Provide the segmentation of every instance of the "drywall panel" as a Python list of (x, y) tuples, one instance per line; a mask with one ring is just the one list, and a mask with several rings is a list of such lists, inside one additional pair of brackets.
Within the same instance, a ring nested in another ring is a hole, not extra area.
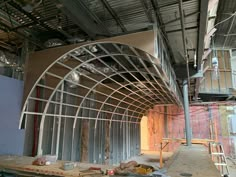
[[(44, 72), (47, 67), (51, 64), (58, 58), (64, 54), (75, 48), (89, 43), (90, 42), (86, 42), (84, 43), (76, 44), (60, 47), (49, 49), (32, 53), (30, 55), (27, 63), (25, 72), (26, 76), (24, 92), (24, 99), (22, 100), (25, 100), (33, 85), (37, 80), (42, 73)], [(149, 53), (154, 56), (154, 32), (152, 31), (145, 31), (147, 32), (142, 32), (120, 36), (94, 41), (91, 43), (100, 42), (110, 42), (126, 44), (140, 49)]]
[(21, 110), (21, 106), (23, 91), (23, 82), (21, 81), (10, 78), (4, 76), (0, 76), (0, 114), (1, 112), (0, 121), (0, 154), (10, 154), (21, 155), (23, 154), (24, 140), (24, 130), (19, 130), (18, 128)]

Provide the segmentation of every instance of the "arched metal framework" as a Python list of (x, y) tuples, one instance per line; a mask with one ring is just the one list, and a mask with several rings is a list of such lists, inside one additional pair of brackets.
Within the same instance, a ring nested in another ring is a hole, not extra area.
[[(36, 116), (39, 118), (38, 154), (53, 153), (58, 154), (60, 150), (59, 143), (61, 136), (60, 130), (62, 126), (69, 126), (66, 128), (71, 130), (70, 143), (71, 154), (75, 154), (76, 148), (77, 136), (79, 125), (79, 120), (94, 120), (94, 128), (96, 131), (99, 121), (107, 121), (111, 130), (112, 123), (118, 122), (122, 127), (124, 123), (131, 124), (139, 124), (141, 117), (145, 114), (147, 110), (158, 104), (181, 104), (181, 97), (175, 80), (175, 76), (171, 67), (164, 60), (162, 61), (139, 49), (126, 45), (118, 43), (114, 43), (98, 42), (84, 45), (76, 48), (66, 53), (56, 60), (43, 72), (34, 85), (29, 94), (24, 105), (20, 122), (20, 127), (27, 127), (27, 123)], [(51, 145), (48, 151), (46, 146), (49, 141), (44, 139), (50, 139)], [(40, 105), (38, 109), (34, 110), (36, 101)], [(70, 123), (65, 124), (62, 120), (70, 120)], [(49, 129), (53, 132), (48, 135)], [(77, 80), (70, 77), (76, 76)], [(39, 90), (41, 94), (37, 94)]]

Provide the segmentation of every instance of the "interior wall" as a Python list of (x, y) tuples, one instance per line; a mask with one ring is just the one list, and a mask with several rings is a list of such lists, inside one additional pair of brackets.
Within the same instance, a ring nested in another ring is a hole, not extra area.
[[(148, 149), (152, 151), (159, 151), (160, 149), (160, 144), (162, 140), (162, 138), (181, 138), (185, 135), (183, 133), (184, 122), (177, 119), (178, 116), (182, 114), (182, 109), (174, 105), (169, 105), (165, 106), (161, 105), (163, 106), (155, 106), (153, 109), (149, 110), (148, 116), (148, 132), (147, 136), (149, 141), (148, 142)], [(178, 147), (179, 143), (174, 142), (169, 144), (165, 150), (168, 151), (173, 151)]]
[(1, 113), (0, 120), (0, 154), (8, 154), (21, 155), (23, 154), (24, 140), (24, 130), (20, 130), (18, 129), (20, 116), (21, 112), (21, 108), (23, 92), (23, 83), (22, 81), (3, 76), (0, 76), (0, 115)]
[[(192, 131), (192, 139), (212, 139), (223, 144), (226, 155), (230, 155), (236, 152), (232, 142), (234, 137), (230, 134), (229, 117), (232, 113), (232, 111), (229, 111), (229, 106), (207, 105), (201, 105), (197, 106), (190, 106), (190, 123)], [(172, 139), (185, 138), (185, 127), (184, 112), (181, 108), (174, 106), (155, 106), (154, 109), (149, 110), (147, 118), (147, 127), (148, 131), (146, 135), (144, 135), (148, 137), (148, 145), (147, 149), (151, 151), (159, 151), (162, 138), (168, 138)], [(166, 151), (173, 151), (177, 149), (180, 143), (174, 141), (163, 150)], [(141, 127), (145, 125), (142, 123)]]
[[(42, 145), (42, 154), (58, 154), (58, 160), (66, 160), (104, 164), (117, 164), (121, 161), (129, 158), (140, 153), (140, 125), (138, 121), (137, 124), (130, 122), (129, 113), (125, 114), (118, 109), (117, 112), (122, 114), (113, 116), (113, 119), (120, 121), (111, 122), (111, 113), (101, 112), (97, 121), (93, 119), (86, 119), (97, 115), (97, 111), (91, 111), (99, 105), (95, 102), (91, 100), (95, 99), (103, 101), (102, 96), (92, 93), (87, 97), (92, 99), (90, 100), (85, 100), (81, 106), (92, 109), (92, 110), (82, 109), (78, 112), (78, 117), (86, 117), (84, 119), (78, 118), (75, 124), (75, 120), (65, 116), (59, 118), (58, 116), (52, 117), (46, 117), (44, 121)], [(32, 151), (35, 143), (38, 144), (38, 141), (39, 131), (37, 131), (36, 135), (33, 135), (35, 123), (35, 117), (28, 117), (27, 121), (27, 128), (24, 155), (33, 156)], [(81, 100), (76, 100), (75, 98), (69, 95), (63, 94), (59, 93), (54, 99), (63, 98), (64, 103), (73, 104), (79, 104)], [(82, 91), (80, 88), (70, 88), (67, 83), (63, 84), (63, 89), (71, 93), (75, 94)], [(53, 114), (58, 114), (61, 105), (51, 105), (49, 108), (49, 112)], [(74, 110), (72, 107), (68, 107), (62, 106), (61, 108), (62, 114), (69, 113), (73, 114)], [(33, 101), (30, 105), (35, 107), (37, 101)], [(102, 108), (102, 110), (110, 109), (107, 105)], [(57, 142), (59, 143), (59, 148), (57, 153), (56, 147)], [(57, 141), (57, 135), (59, 137), (59, 141)], [(100, 92), (103, 88), (99, 88)], [(39, 123), (41, 118), (40, 116), (39, 116)], [(105, 122), (104, 119), (108, 119)], [(99, 120), (100, 118), (104, 120)]]
[[(179, 99), (175, 99), (175, 92), (166, 93), (161, 85), (168, 88), (168, 92), (173, 89), (178, 93), (176, 88), (173, 71), (167, 60), (166, 52), (162, 51), (161, 65), (156, 68), (152, 61), (156, 61), (152, 56), (130, 47), (118, 47), (121, 45), (111, 44), (108, 49), (101, 47), (107, 44), (100, 44), (95, 46), (102, 50), (98, 52), (90, 52), (89, 46), (82, 49), (89, 54), (84, 56), (78, 48), (70, 55), (66, 53), (73, 46), (60, 47), (37, 52), (31, 55), (28, 67), (25, 88), (25, 94), (33, 87), (33, 91), (37, 92), (37, 87), (42, 88), (44, 93), (38, 96), (34, 96), (38, 93), (30, 93), (23, 110), (26, 119), (21, 119), (22, 121), (26, 120), (27, 136), (27, 148), (26, 155), (31, 154), (31, 149), (37, 144), (38, 155), (49, 154), (57, 154), (59, 159), (97, 163), (109, 163), (114, 164), (130, 157), (136, 155), (140, 152), (140, 127), (139, 122), (141, 117), (150, 106), (148, 104), (153, 105), (161, 99), (171, 103), (179, 103)], [(140, 33), (107, 39), (100, 42), (112, 41), (120, 43), (124, 42), (132, 46), (135, 46), (152, 53), (154, 44), (153, 31)], [(79, 81), (74, 81), (75, 89), (68, 88), (71, 82), (66, 78), (66, 74), (78, 67), (76, 71), (79, 75)], [(113, 55), (116, 51), (120, 56), (124, 52), (131, 53), (133, 57), (117, 58), (112, 57), (100, 59), (101, 56), (106, 56), (110, 51)], [(109, 68), (112, 72), (108, 74), (103, 74), (103, 71), (92, 71), (98, 66)], [(91, 64), (95, 59), (97, 66), (88, 69), (86, 65), (90, 61), (87, 57), (91, 57)], [(107, 62), (118, 64), (118, 72), (114, 72), (114, 70)], [(152, 94), (156, 95), (157, 89), (160, 89), (160, 97), (153, 98)], [(160, 77), (156, 78), (151, 75), (154, 70)], [(67, 57), (62, 56), (61, 60), (54, 63), (62, 53)], [(150, 66), (151, 70), (146, 76), (142, 71), (147, 71)], [(36, 110), (37, 106), (37, 102), (41, 102), (41, 108)], [(38, 79), (36, 87), (32, 86), (36, 79)], [(94, 98), (90, 99), (88, 94), (94, 94)], [(167, 128), (168, 124), (167, 118), (164, 121)], [(51, 64), (50, 70), (44, 70)], [(44, 77), (38, 78), (42, 72)], [(35, 109), (29, 106), (35, 104)], [(165, 81), (159, 78), (165, 77), (166, 76)], [(131, 74), (137, 70), (137, 74)], [(79, 60), (78, 56), (84, 58)], [(143, 70), (139, 71), (138, 66)], [(90, 44), (93, 48), (95, 44)], [(144, 57), (142, 62), (140, 57)], [(148, 88), (148, 92), (143, 88)], [(162, 90), (166, 94), (161, 94)], [(37, 116), (39, 121), (35, 121)], [(152, 84), (155, 80), (156, 85)], [(151, 100), (146, 99), (148, 96)], [(164, 70), (160, 70), (162, 66)], [(114, 86), (110, 86), (111, 82)]]

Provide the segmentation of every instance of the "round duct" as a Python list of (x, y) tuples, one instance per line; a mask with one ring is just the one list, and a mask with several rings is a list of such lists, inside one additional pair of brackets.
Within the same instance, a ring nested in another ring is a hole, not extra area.
[(59, 45), (64, 45), (64, 42), (62, 40), (55, 38), (56, 39), (51, 39), (47, 40), (44, 44), (44, 46), (48, 48), (52, 47), (61, 46)]
[(71, 88), (76, 88), (78, 83), (79, 83), (80, 79), (80, 75), (76, 72), (74, 71), (68, 76), (67, 81), (67, 85)]

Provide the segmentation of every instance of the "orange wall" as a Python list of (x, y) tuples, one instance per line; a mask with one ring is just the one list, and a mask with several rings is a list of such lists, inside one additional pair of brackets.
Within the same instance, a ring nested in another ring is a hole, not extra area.
[[(156, 106), (148, 112), (147, 121), (147, 135), (140, 135), (148, 138), (146, 149), (153, 151), (160, 151), (160, 143), (162, 138), (185, 138), (185, 134), (184, 130), (185, 126), (184, 115), (183, 109), (173, 105), (171, 106), (166, 106), (166, 108), (163, 106)], [(190, 119), (192, 130), (192, 139), (215, 139), (223, 143), (226, 154), (230, 154), (231, 149), (229, 141), (230, 141), (229, 136), (222, 135), (222, 126), (225, 116), (222, 112), (222, 107), (216, 105), (206, 106), (200, 105), (202, 106), (190, 106)], [(179, 143), (170, 143), (164, 151), (174, 151), (178, 147)], [(215, 123), (216, 125), (212, 124), (213, 129), (211, 134), (210, 126), (211, 122)], [(212, 118), (212, 122), (210, 119), (210, 114)]]

